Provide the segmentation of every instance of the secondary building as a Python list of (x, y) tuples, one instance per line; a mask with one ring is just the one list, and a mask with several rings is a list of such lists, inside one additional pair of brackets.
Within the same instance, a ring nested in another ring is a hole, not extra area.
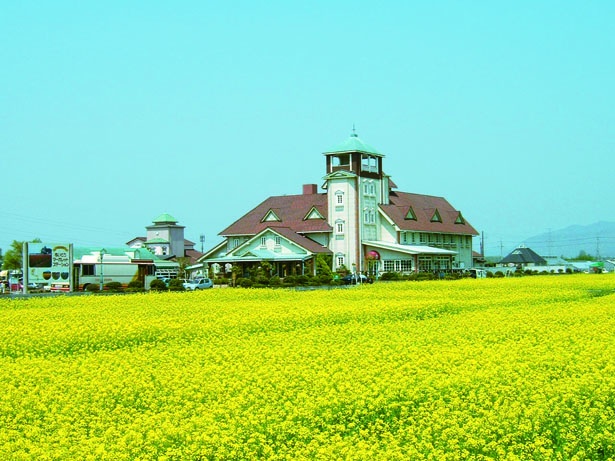
[(445, 198), (399, 191), (389, 175), (384, 172), (383, 166), (385, 155), (362, 141), (353, 130), (350, 137), (338, 145), (324, 152), (325, 174), (321, 193), (316, 184), (304, 184), (302, 194), (270, 197), (219, 233), (225, 240), (204, 254), (199, 260), (203, 267), (213, 265), (215, 271), (247, 273), (250, 269), (264, 265), (275, 275), (312, 274), (316, 273), (316, 260), (320, 255), (329, 261), (333, 269), (365, 272), (375, 275), (385, 272), (445, 271), (472, 267), (472, 237), (478, 234), (459, 210), (455, 209)]

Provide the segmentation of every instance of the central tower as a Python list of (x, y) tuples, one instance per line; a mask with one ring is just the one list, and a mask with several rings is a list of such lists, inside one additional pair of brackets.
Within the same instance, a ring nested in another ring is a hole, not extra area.
[(381, 171), (384, 155), (361, 140), (354, 129), (348, 139), (325, 152), (326, 164), (325, 186), (328, 197), (328, 221), (333, 227), (333, 233), (329, 247), (334, 256), (333, 266), (334, 270), (343, 266), (352, 271), (365, 271), (362, 241), (380, 240), (378, 204), (388, 204), (388, 177)]

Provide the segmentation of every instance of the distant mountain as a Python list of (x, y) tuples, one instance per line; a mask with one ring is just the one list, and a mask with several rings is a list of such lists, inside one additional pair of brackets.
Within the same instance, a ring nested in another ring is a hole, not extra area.
[(527, 247), (529, 247), (537, 253), (544, 256), (553, 256), (576, 257), (582, 250), (589, 255), (596, 256), (598, 252), (601, 257), (615, 257), (615, 222), (598, 222), (590, 225), (573, 225), (559, 230), (555, 230), (525, 239), (522, 243)]

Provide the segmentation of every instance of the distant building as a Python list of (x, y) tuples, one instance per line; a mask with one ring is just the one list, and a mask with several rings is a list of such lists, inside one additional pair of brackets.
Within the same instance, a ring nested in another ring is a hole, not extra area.
[(522, 245), (515, 249), (499, 262), (500, 265), (511, 265), (524, 267), (533, 266), (546, 266), (547, 262), (545, 259), (529, 248)]
[(442, 271), (473, 267), (472, 237), (478, 234), (461, 213), (442, 197), (395, 191), (397, 187), (383, 168), (384, 155), (364, 142), (353, 132), (348, 139), (324, 153), (325, 160), (324, 193), (319, 193), (317, 184), (305, 184), (301, 195), (271, 196), (219, 233), (225, 240), (207, 252), (199, 261), (223, 271), (238, 266), (245, 272), (266, 262), (272, 267), (272, 273), (282, 277), (293, 274), (313, 274), (316, 270), (315, 261), (320, 254), (331, 260), (334, 271), (342, 268), (374, 274), (392, 272)]
[(193, 264), (198, 258), (202, 256), (202, 253), (194, 249), (194, 243), (184, 238), (184, 232), (185, 226), (178, 225), (178, 220), (168, 213), (164, 213), (153, 220), (153, 224), (145, 227), (147, 232), (146, 237), (135, 237), (126, 244), (132, 248), (146, 248), (159, 258), (166, 259), (189, 258), (189, 264)]

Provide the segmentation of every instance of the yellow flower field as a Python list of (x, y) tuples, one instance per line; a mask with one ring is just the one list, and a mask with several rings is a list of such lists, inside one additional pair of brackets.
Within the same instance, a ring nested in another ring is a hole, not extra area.
[(216, 289), (199, 292), (0, 300), (0, 460), (123, 460), (332, 459), (455, 460), (460, 459), (527, 460), (615, 459), (615, 276), (607, 274), (425, 282), (393, 282), (326, 291)]

